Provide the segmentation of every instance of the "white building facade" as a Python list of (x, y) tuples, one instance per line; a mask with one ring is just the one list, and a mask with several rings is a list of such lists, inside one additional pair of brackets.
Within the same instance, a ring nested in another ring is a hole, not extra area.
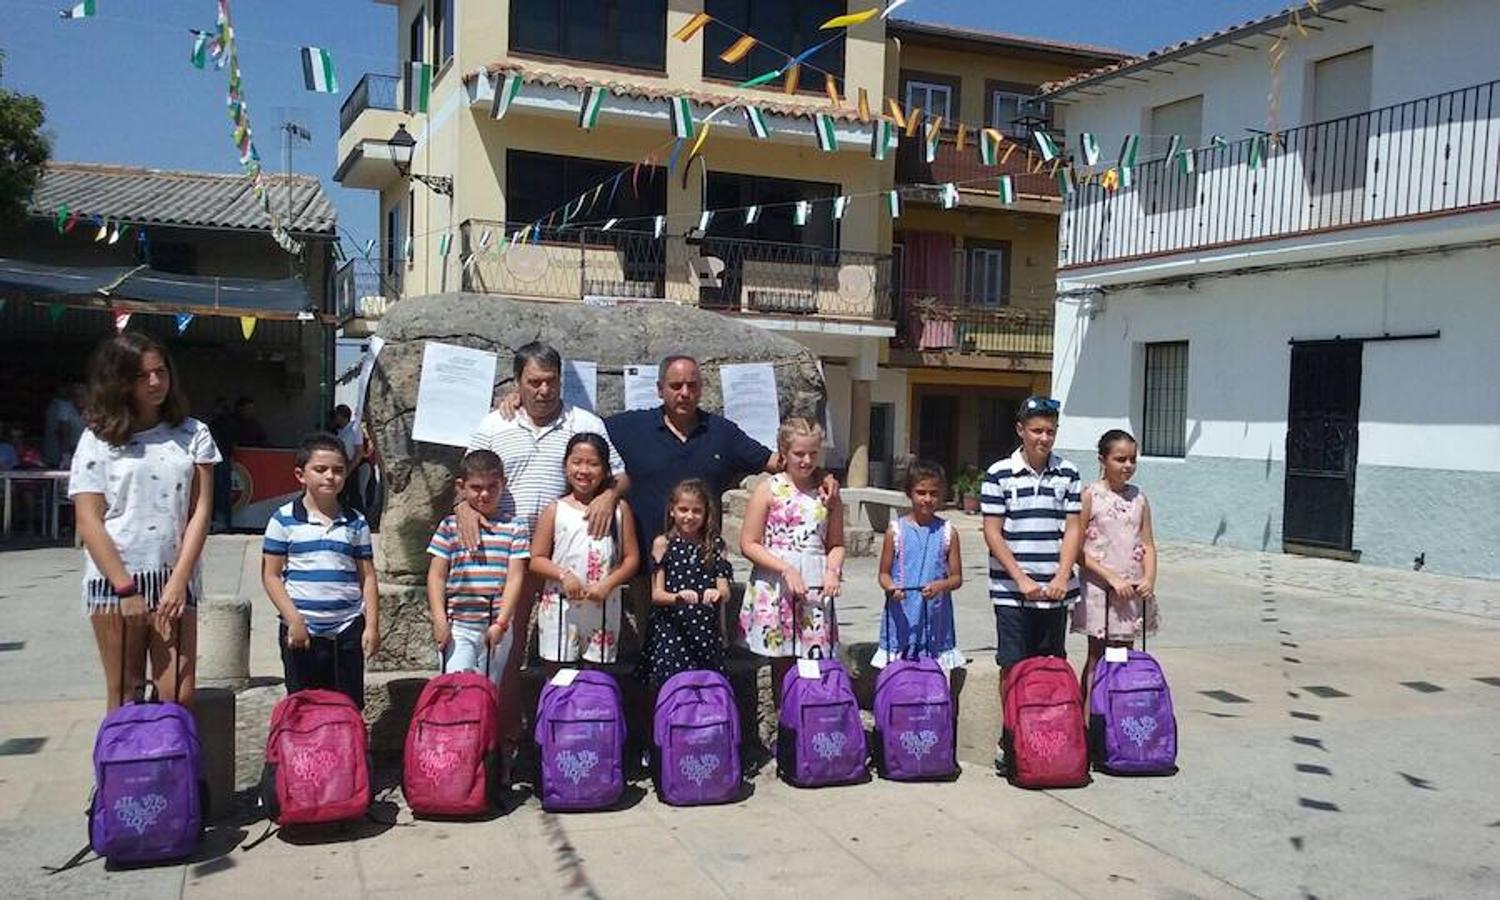
[(1094, 134), (1108, 170), (1128, 135), (1139, 135), (1138, 162), (1118, 190), (1086, 184), (1070, 198), (1061, 221), (1053, 383), (1064, 410), (1058, 448), (1089, 470), (1101, 432), (1118, 426), (1138, 435), (1143, 456), (1137, 480), (1151, 499), (1162, 536), (1258, 549), (1285, 550), (1500, 579), (1500, 518), (1488, 511), (1500, 497), (1500, 88), (1492, 49), (1500, 43), (1500, 19), (1491, 0), (1323, 0), (1315, 13), (1306, 7), (1176, 46), (1145, 59), (1054, 85), (1047, 95), (1069, 135)]

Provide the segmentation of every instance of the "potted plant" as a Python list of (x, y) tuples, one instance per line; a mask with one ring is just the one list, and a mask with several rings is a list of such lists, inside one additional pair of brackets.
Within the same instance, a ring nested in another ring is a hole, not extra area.
[(982, 481), (982, 476), (979, 470), (971, 465), (961, 470), (954, 481), (953, 488), (961, 503), (964, 514), (977, 514), (980, 509), (980, 497)]

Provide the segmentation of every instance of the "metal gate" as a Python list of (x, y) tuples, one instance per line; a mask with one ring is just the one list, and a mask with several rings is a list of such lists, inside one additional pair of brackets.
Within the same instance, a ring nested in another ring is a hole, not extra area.
[(1358, 340), (1293, 343), (1291, 351), (1283, 531), (1283, 549), (1353, 557), (1352, 541), (1356, 466), (1358, 457), (1359, 415), (1363, 341)]

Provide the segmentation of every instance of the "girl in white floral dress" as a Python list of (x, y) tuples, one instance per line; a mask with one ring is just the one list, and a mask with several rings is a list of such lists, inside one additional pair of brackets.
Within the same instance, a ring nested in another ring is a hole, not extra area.
[(639, 560), (633, 517), (626, 502), (620, 501), (610, 531), (601, 537), (591, 537), (585, 514), (589, 502), (612, 482), (607, 444), (600, 435), (581, 431), (570, 439), (565, 452), (564, 465), (569, 493), (543, 510), (538, 519), (532, 546), (531, 570), (546, 579), (537, 609), (538, 651), (551, 670), (563, 663), (616, 663), (621, 614), (621, 589), (637, 571)]
[(834, 600), (839, 595), (844, 555), (842, 506), (837, 496), (820, 499), (818, 467), (824, 433), (820, 425), (803, 418), (789, 418), (778, 431), (778, 448), (786, 469), (759, 484), (747, 505), (741, 536), (741, 552), (754, 566), (739, 618), (749, 650), (772, 659), (772, 684), (779, 704), (780, 683), (795, 658), (832, 658), (836, 652), (838, 640)]

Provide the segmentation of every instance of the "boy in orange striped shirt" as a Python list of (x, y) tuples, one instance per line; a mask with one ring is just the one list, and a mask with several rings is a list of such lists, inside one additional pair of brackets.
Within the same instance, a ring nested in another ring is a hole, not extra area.
[(480, 546), (471, 552), (462, 548), (455, 514), (446, 515), (431, 539), (427, 553), (432, 557), (427, 578), (427, 589), (434, 639), (440, 653), (442, 672), (485, 671), (498, 688), (513, 642), (510, 625), (523, 589), (529, 555), (529, 532), (524, 522), (505, 520), (498, 515), (504, 484), (503, 463), (494, 452), (478, 449), (464, 456), (456, 482), (457, 496), (481, 515)]

